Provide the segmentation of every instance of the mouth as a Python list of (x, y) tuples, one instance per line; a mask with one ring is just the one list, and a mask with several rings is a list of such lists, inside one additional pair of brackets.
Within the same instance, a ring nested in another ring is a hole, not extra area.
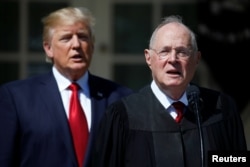
[(75, 55), (70, 58), (74, 60), (77, 61), (82, 60), (83, 59), (81, 55), (79, 54), (80, 55)]
[(179, 71), (175, 70), (170, 70), (166, 72), (167, 74), (174, 75), (181, 75), (181, 73)]

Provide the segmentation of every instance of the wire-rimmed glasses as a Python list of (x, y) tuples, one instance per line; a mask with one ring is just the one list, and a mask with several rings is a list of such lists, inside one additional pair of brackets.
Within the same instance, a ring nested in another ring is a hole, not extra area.
[(151, 48), (149, 49), (155, 52), (161, 60), (162, 59), (166, 59), (172, 55), (173, 54), (172, 52), (174, 51), (175, 56), (180, 59), (186, 59), (190, 57), (192, 53), (192, 49), (183, 47), (180, 47), (176, 48), (165, 48), (159, 51), (155, 49)]

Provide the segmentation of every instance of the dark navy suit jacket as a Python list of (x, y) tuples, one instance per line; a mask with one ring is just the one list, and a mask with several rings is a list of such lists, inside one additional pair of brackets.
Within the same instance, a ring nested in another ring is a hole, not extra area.
[[(57, 85), (57, 83), (51, 71), (50, 73), (20, 81), (15, 81), (1, 86), (0, 89), (0, 167), (77, 167), (77, 162), (74, 150), (67, 118), (60, 94)], [(90, 74), (89, 79), (89, 83), (92, 107), (92, 122), (90, 135), (87, 154), (86, 155), (85, 167), (89, 167), (92, 150), (93, 140), (96, 135), (96, 129), (98, 128), (99, 122), (107, 106), (122, 97), (132, 93), (130, 89), (123, 87), (105, 79)]]

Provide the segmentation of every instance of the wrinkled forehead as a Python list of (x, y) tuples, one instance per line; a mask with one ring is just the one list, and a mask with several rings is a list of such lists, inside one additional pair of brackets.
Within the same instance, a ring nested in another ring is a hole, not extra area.
[(178, 46), (182, 46), (187, 47), (191, 45), (191, 36), (189, 30), (184, 26), (178, 23), (170, 23), (164, 26), (159, 29), (156, 35), (155, 46), (167, 45), (176, 47)]

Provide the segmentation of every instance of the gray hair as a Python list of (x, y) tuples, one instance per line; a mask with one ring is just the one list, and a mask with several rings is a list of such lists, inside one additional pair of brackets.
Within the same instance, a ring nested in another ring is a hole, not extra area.
[(170, 15), (172, 16), (168, 16), (162, 19), (164, 20), (157, 26), (152, 35), (150, 40), (149, 47), (150, 48), (152, 48), (152, 46), (155, 40), (156, 36), (157, 33), (160, 28), (167, 24), (172, 23), (178, 23), (182, 25), (187, 28), (190, 34), (191, 38), (191, 42), (192, 48), (194, 52), (198, 51), (197, 41), (196, 40), (196, 36), (194, 32), (188, 27), (183, 23), (182, 18), (181, 16), (177, 15)]

